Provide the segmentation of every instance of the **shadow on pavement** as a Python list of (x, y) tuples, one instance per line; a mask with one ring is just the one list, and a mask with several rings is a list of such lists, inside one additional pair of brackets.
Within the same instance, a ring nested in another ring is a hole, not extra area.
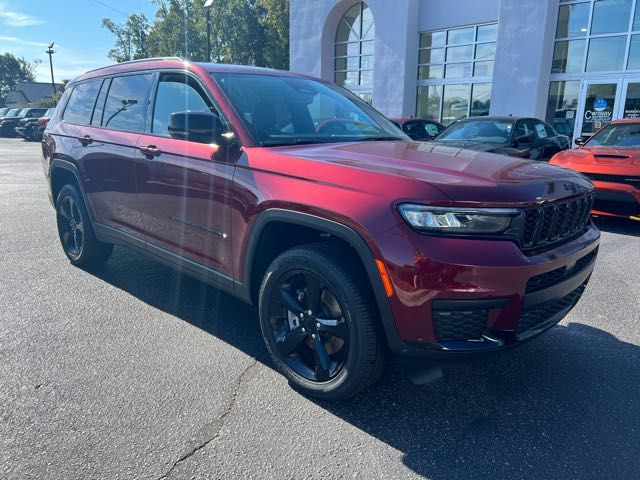
[(617, 217), (594, 216), (593, 218), (598, 228), (602, 231), (619, 234), (640, 237), (640, 221), (636, 221)]
[[(417, 473), (433, 479), (458, 478), (582, 479), (587, 478), (638, 478), (640, 465), (640, 348), (617, 339), (606, 331), (572, 322), (567, 326), (558, 326), (538, 339), (517, 349), (473, 363), (462, 363), (445, 367), (444, 378), (428, 386), (416, 386), (410, 383), (396, 365), (390, 367), (379, 385), (346, 402), (318, 404), (328, 411), (402, 453), (405, 465)], [(269, 365), (260, 334), (256, 310), (229, 296), (139, 255), (117, 247), (105, 269), (92, 274), (147, 303), (194, 325)], [(388, 478), (402, 478), (401, 472), (380, 472)]]

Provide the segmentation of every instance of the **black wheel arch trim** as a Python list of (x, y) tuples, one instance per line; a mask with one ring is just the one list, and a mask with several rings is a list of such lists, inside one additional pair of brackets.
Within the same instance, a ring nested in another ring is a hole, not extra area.
[(88, 213), (92, 224), (95, 223), (95, 217), (88, 201), (87, 202), (87, 197), (78, 167), (71, 161), (57, 157), (51, 160), (49, 182), (49, 187), (53, 204), (55, 206), (56, 199), (53, 196), (53, 185), (54, 171), (57, 169), (63, 169), (72, 173), (76, 179), (76, 182)]
[(302, 212), (277, 208), (266, 210), (259, 215), (251, 229), (244, 253), (243, 276), (244, 282), (236, 282), (237, 294), (251, 302), (253, 266), (257, 248), (262, 233), (269, 224), (275, 222), (281, 222), (313, 228), (336, 237), (348, 243), (356, 252), (364, 268), (374, 295), (388, 344), (393, 353), (404, 354), (408, 352), (410, 348), (399, 336), (392, 310), (376, 265), (374, 256), (364, 239), (353, 229), (343, 224), (325, 218)]

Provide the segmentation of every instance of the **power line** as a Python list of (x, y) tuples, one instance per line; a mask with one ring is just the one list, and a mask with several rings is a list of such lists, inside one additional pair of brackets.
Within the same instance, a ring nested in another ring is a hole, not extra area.
[(128, 18), (129, 16), (130, 15), (110, 5), (99, 0), (92, 0), (96, 3), (112, 10), (118, 13), (123, 16)]

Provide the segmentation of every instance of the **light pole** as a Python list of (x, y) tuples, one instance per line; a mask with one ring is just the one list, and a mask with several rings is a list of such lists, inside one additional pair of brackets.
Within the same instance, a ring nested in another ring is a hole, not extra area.
[(56, 88), (54, 80), (53, 68), (52, 63), (52, 55), (56, 52), (53, 50), (54, 42), (53, 42), (48, 46), (48, 50), (46, 52), (49, 56), (50, 65), (51, 77), (51, 82), (53, 90), (53, 95), (55, 98), (56, 92)]
[(211, 44), (210, 40), (211, 30), (211, 25), (210, 21), (212, 4), (214, 0), (206, 0), (204, 4), (204, 8), (206, 9), (207, 33), (207, 62), (211, 62)]

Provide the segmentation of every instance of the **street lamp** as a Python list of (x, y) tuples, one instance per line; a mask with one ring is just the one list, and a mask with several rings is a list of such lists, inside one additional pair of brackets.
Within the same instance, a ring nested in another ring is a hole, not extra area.
[(56, 88), (54, 80), (53, 68), (52, 63), (52, 55), (56, 52), (53, 50), (54, 42), (53, 42), (48, 46), (48, 50), (46, 52), (49, 56), (50, 65), (51, 77), (51, 82), (53, 90), (53, 95), (55, 98), (56, 92)]
[(214, 0), (205, 0), (204, 7), (206, 9), (207, 31), (207, 62), (211, 62), (211, 44), (210, 39), (211, 29), (211, 25), (210, 21), (212, 5)]

